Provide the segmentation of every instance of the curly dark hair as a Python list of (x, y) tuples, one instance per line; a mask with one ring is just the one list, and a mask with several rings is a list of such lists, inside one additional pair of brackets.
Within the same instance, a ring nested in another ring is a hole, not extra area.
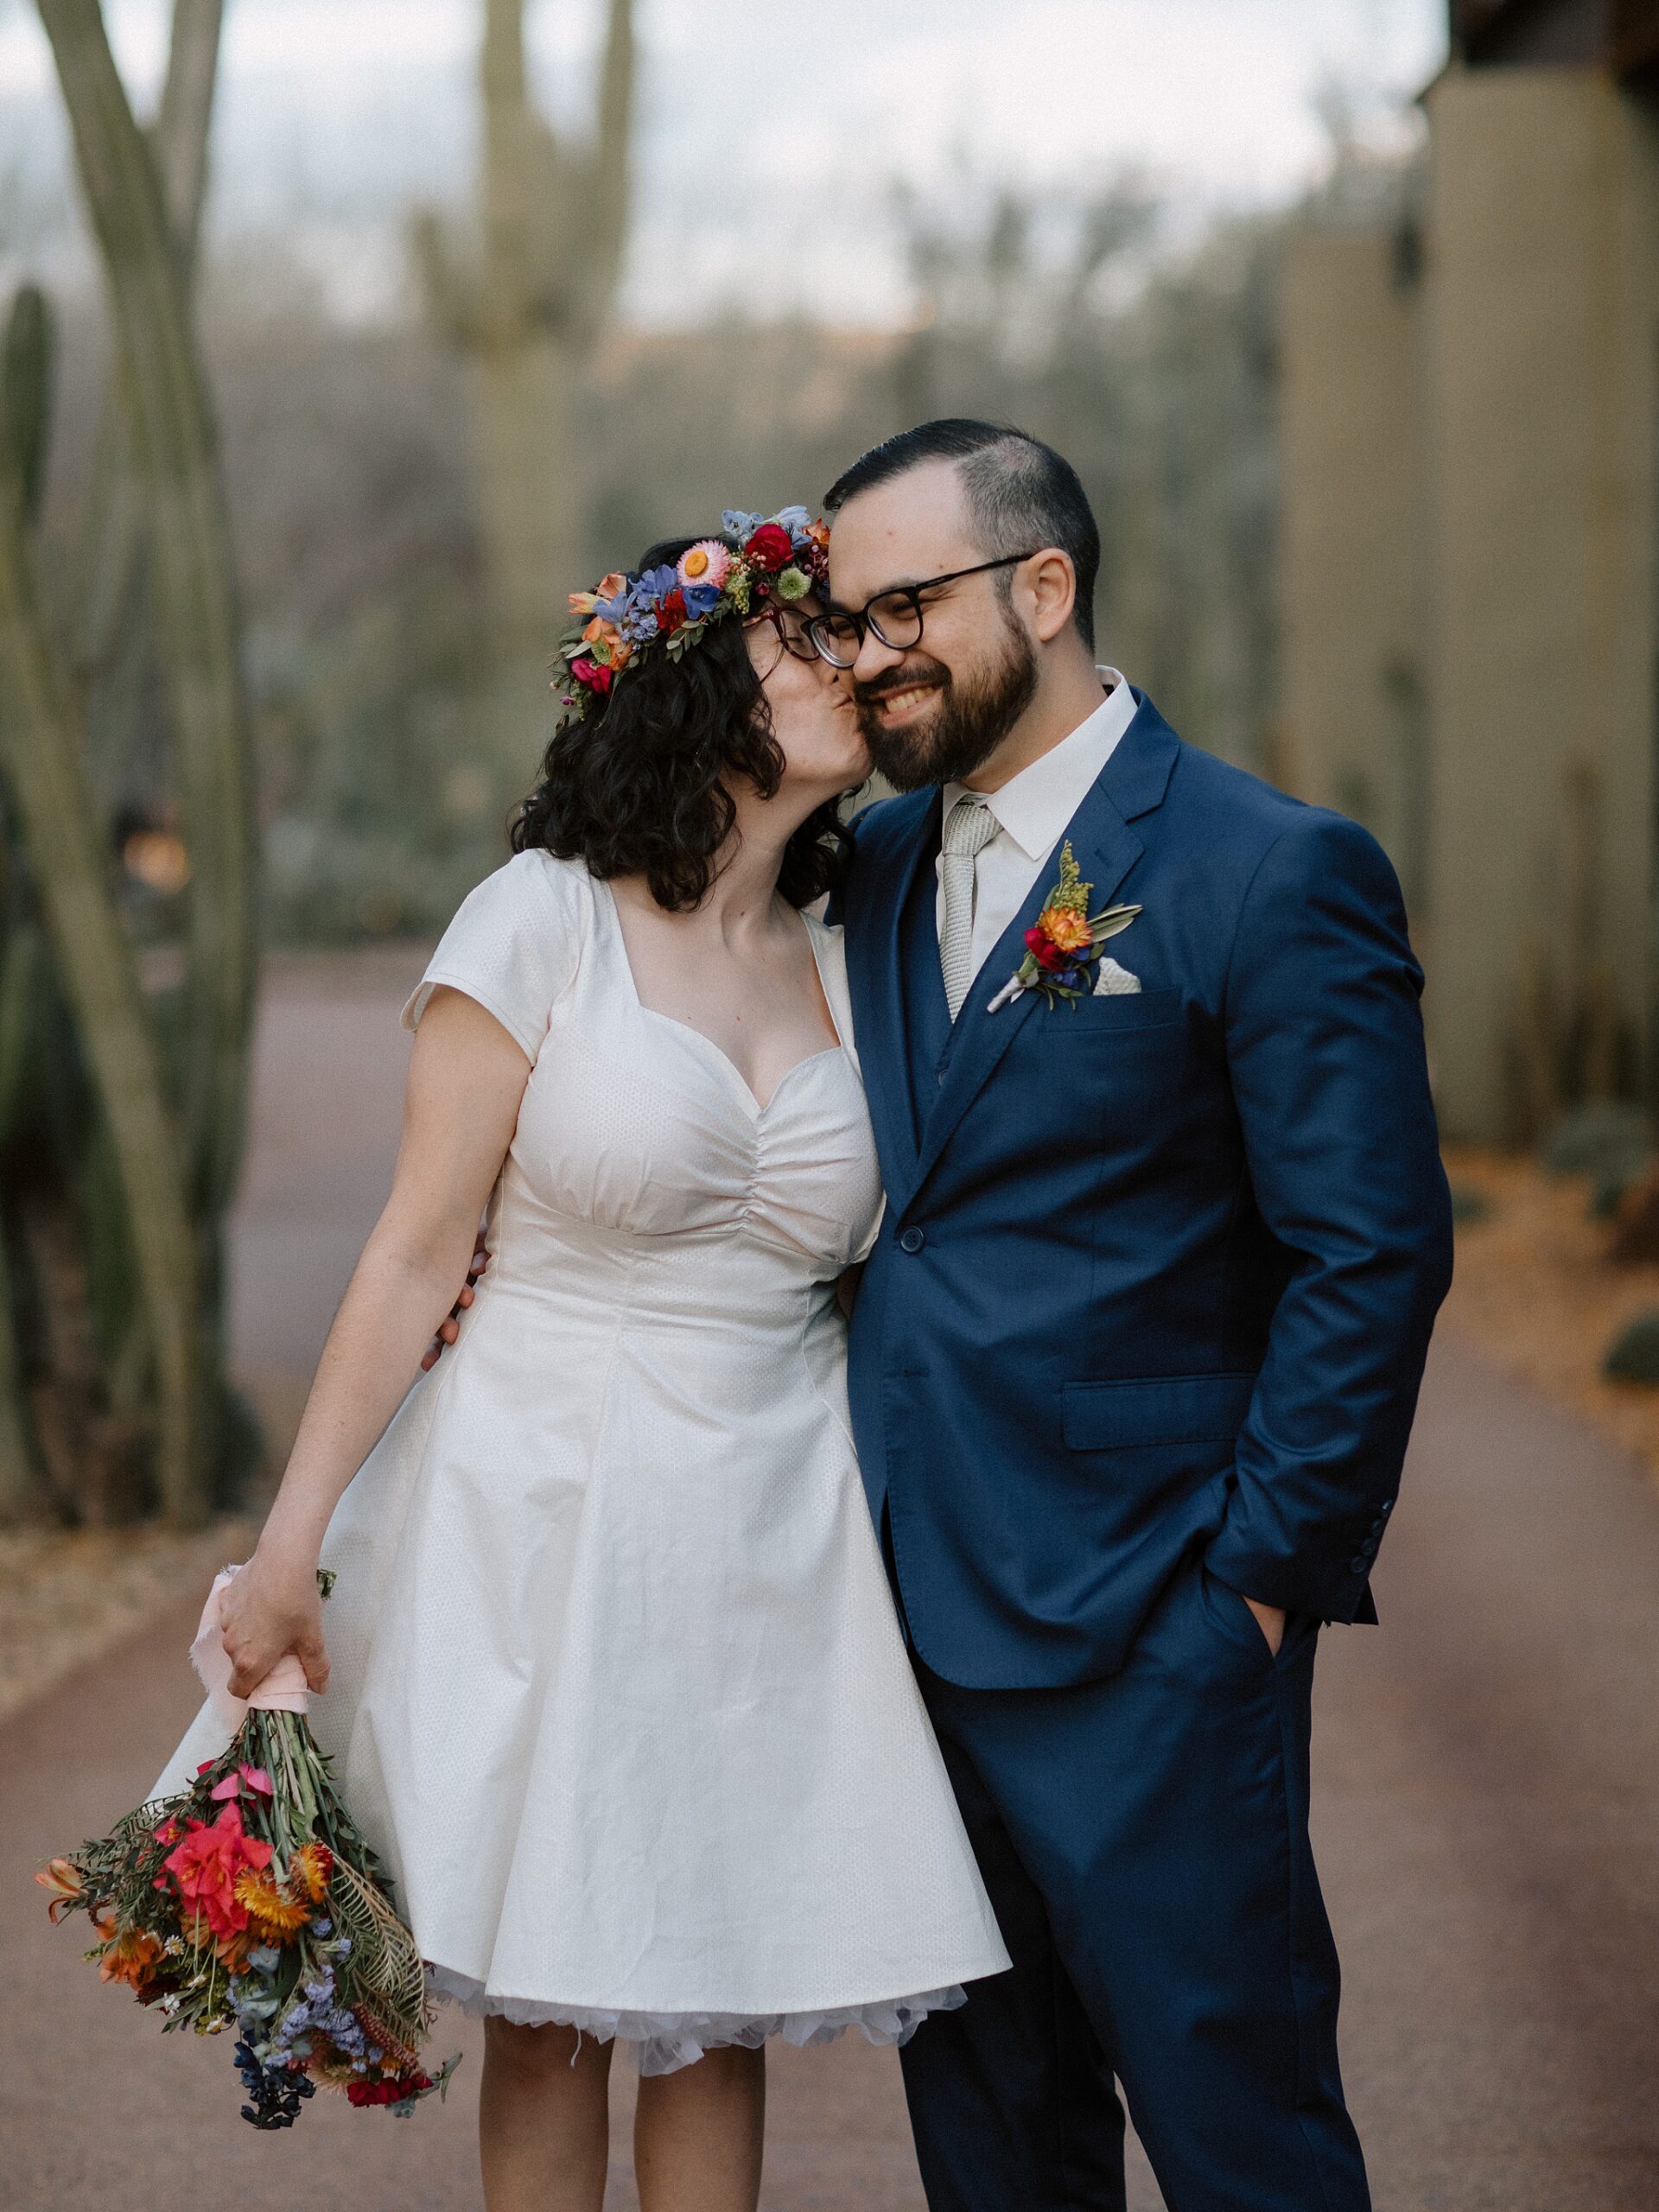
[[(728, 780), (740, 773), (766, 799), (777, 793), (786, 765), (739, 621), (717, 622), (677, 663), (659, 648), (649, 648), (581, 721), (556, 733), (545, 751), (539, 783), (514, 810), (509, 831), (513, 851), (543, 848), (563, 858), (580, 858), (598, 879), (643, 874), (658, 904), (671, 912), (694, 909), (707, 894), (737, 814)], [(779, 890), (797, 908), (810, 905), (837, 883), (849, 849), (836, 799), (817, 809), (787, 842)], [(654, 544), (644, 553), (632, 573), (676, 563), (696, 539), (679, 538)]]

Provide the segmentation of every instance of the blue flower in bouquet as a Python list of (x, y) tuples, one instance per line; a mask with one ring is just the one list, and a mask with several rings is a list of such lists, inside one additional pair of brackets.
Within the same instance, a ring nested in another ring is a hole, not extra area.
[(315, 2084), (302, 2070), (286, 2063), (271, 2065), (263, 2062), (245, 2037), (238, 2039), (233, 2050), (234, 2065), (251, 2101), (240, 2107), (241, 2116), (259, 2129), (269, 2130), (293, 2126), (302, 2102), (315, 2094)]
[(722, 594), (720, 588), (709, 585), (697, 585), (690, 587), (682, 587), (689, 620), (697, 620), (711, 614), (718, 606)]

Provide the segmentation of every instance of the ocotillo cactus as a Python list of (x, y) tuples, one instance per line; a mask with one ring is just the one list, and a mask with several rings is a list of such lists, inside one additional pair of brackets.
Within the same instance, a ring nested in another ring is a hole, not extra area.
[(479, 516), (499, 645), (542, 653), (558, 630), (580, 539), (583, 493), (577, 410), (594, 345), (611, 308), (626, 239), (635, 53), (632, 0), (611, 0), (594, 143), (588, 150), (562, 143), (534, 109), (526, 79), (523, 0), (486, 0), (480, 73), (483, 121), (479, 197), (480, 249), (475, 262), (459, 263), (431, 213), (418, 219), (414, 240), (433, 322), (467, 353), (474, 370)]
[(181, 817), (192, 868), (187, 974), (188, 1043), (182, 1093), (192, 1195), (200, 1211), (214, 1211), (228, 1200), (239, 1162), (247, 1053), (255, 982), (254, 906), (256, 852), (250, 734), (239, 654), (239, 626), (216, 437), (155, 161), (117, 73), (97, 0), (39, 0), (74, 135), (79, 175), (108, 283), (120, 382), (136, 461), (149, 506), (157, 626), (175, 741)]
[[(98, 0), (39, 0), (72, 126), (80, 179), (109, 289), (118, 378), (150, 547), (156, 630), (169, 700), (181, 813), (191, 863), (185, 1019), (178, 1065), (181, 1132), (147, 1102), (155, 1040), (142, 999), (124, 1000), (131, 966), (111, 905), (106, 915), (70, 844), (68, 781), (77, 775), (99, 882), (110, 893), (67, 688), (33, 621), (26, 554), (12, 544), (7, 560), (8, 661), (13, 681), (10, 735), (26, 714), (36, 747), (8, 764), (60, 976), (75, 1015), (129, 1199), (133, 1250), (160, 1397), (159, 1487), (172, 1516), (195, 1520), (207, 1504), (212, 1422), (225, 1402), (218, 1360), (219, 1227), (239, 1161), (254, 980), (254, 833), (251, 761), (229, 543), (213, 428), (189, 325), (184, 272), (164, 203), (156, 157), (136, 121), (115, 67)], [(206, 136), (200, 76), (212, 60), (200, 39), (192, 47), (200, 137)], [(181, 20), (218, 30), (205, 0), (177, 0)], [(80, 927), (58, 896), (66, 880), (86, 890)], [(102, 934), (105, 985), (97, 989), (87, 935)]]
[[(105, 396), (96, 436), (92, 486), (87, 503), (83, 561), (85, 581), (74, 658), (84, 678), (94, 682), (123, 644), (123, 618), (130, 607), (142, 552), (143, 501), (119, 394), (111, 389)], [(168, 68), (151, 138), (178, 264), (188, 289), (194, 278), (207, 184), (207, 158), (223, 14), (223, 0), (174, 0)]]
[(98, 814), (86, 777), (68, 687), (35, 594), (18, 483), (8, 448), (0, 454), (0, 768), (16, 812), (60, 975), (74, 1014), (116, 1155), (156, 1367), (159, 1418), (157, 1472), (166, 1502), (181, 1519), (198, 1518), (204, 1498), (194, 1238), (186, 1201), (183, 1165), (163, 1090), (159, 1052), (114, 899)]

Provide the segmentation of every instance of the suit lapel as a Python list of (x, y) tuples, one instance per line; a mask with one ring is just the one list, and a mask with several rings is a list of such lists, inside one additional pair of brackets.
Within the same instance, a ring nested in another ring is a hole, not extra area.
[[(1033, 925), (1060, 874), (1058, 845), (1019, 912), (976, 976), (955, 1027), (936, 1103), (925, 1121), (911, 1196), (918, 1192), (939, 1159), (944, 1145), (1027, 1020), (1065, 1018), (1037, 992), (1027, 992), (993, 1015), (988, 1007), (1026, 957), (1025, 933)], [(1129, 823), (1161, 804), (1179, 742), (1148, 700), (1137, 691), (1138, 709), (1134, 721), (1063, 834), (1071, 843), (1083, 878), (1090, 884), (1091, 912), (1112, 903), (1145, 849)]]
[(912, 1101), (904, 963), (906, 913), (919, 872), (937, 855), (941, 794), (936, 791), (893, 804), (895, 815), (902, 805), (907, 817), (895, 822), (885, 855), (873, 857), (846, 939), (849, 976), (862, 1072), (889, 1200), (897, 1207), (913, 1182), (918, 1148), (918, 1116)]

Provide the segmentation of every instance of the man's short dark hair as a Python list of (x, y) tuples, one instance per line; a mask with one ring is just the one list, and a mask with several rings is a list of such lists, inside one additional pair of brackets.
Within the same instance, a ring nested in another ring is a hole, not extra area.
[(1077, 472), (1058, 452), (1017, 428), (967, 418), (936, 420), (899, 434), (869, 450), (841, 476), (825, 496), (824, 510), (832, 515), (855, 497), (931, 461), (943, 460), (957, 465), (976, 537), (988, 559), (1052, 545), (1069, 554), (1077, 574), (1076, 626), (1091, 652), (1095, 645), (1094, 600), (1101, 560), (1100, 531)]

